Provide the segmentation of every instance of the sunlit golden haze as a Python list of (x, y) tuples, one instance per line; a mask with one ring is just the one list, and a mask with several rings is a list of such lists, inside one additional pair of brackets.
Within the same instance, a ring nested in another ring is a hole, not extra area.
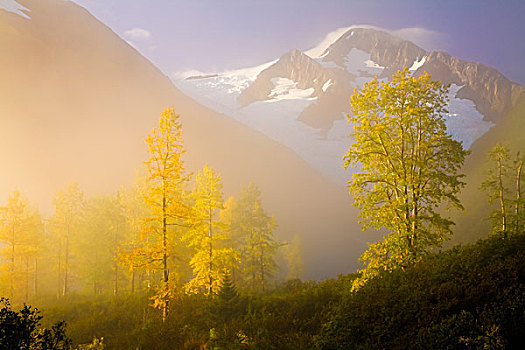
[(243, 187), (252, 181), (260, 188), (265, 208), (274, 215), (277, 224), (276, 233), (282, 240), (291, 240), (294, 234), (301, 234), (305, 257), (305, 275), (313, 278), (324, 277), (356, 268), (357, 262), (348, 258), (349, 254), (357, 255), (366, 245), (355, 220), (356, 215), (345, 190), (322, 176), (290, 150), (241, 124), (196, 103), (174, 87), (168, 78), (130, 46), (87, 12), (71, 2), (52, 1), (53, 7), (46, 2), (28, 0), (23, 3), (31, 8), (31, 20), (0, 13), (0, 46), (9, 48), (9, 55), (4, 50), (0, 56), (0, 115), (3, 135), (0, 139), (0, 154), (3, 164), (0, 179), (0, 199), (5, 204), (9, 194), (16, 188), (47, 217), (54, 214), (52, 199), (56, 191), (75, 181), (88, 199), (96, 195), (114, 193), (122, 186), (130, 186), (147, 159), (146, 137), (157, 123), (163, 108), (172, 107), (182, 123), (182, 136), (186, 152), (183, 157), (187, 171), (195, 174), (207, 164), (221, 175), (225, 198), (238, 195)]

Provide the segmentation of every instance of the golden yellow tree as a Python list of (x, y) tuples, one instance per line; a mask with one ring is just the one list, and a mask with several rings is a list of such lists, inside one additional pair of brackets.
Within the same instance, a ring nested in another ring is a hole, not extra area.
[(37, 210), (31, 208), (26, 198), (21, 195), (16, 189), (8, 200), (8, 205), (2, 208), (2, 224), (0, 232), (0, 239), (5, 245), (1, 252), (1, 254), (7, 262), (2, 266), (8, 270), (4, 272), (7, 276), (8, 292), (11, 298), (27, 302), (32, 284), (33, 293), (36, 293), (37, 287), (37, 260), (42, 241), (42, 222)]
[(129, 280), (130, 282), (129, 290), (132, 293), (143, 288), (143, 281), (147, 283), (147, 288), (151, 288), (150, 277), (149, 279), (151, 265), (148, 254), (149, 248), (147, 240), (149, 237), (143, 235), (144, 220), (151, 216), (151, 210), (146, 204), (144, 200), (147, 187), (147, 180), (145, 176), (137, 174), (134, 182), (131, 186), (120, 189), (118, 198), (124, 213), (125, 223), (125, 236), (124, 240), (118, 247), (118, 260), (119, 264), (128, 269)]
[(175, 239), (176, 226), (185, 226), (185, 220), (188, 216), (188, 208), (185, 202), (185, 185), (189, 178), (185, 173), (182, 157), (184, 152), (182, 136), (182, 126), (179, 120), (179, 116), (175, 114), (173, 108), (163, 110), (161, 114), (158, 127), (153, 129), (146, 139), (148, 149), (149, 159), (145, 162), (149, 175), (149, 184), (145, 199), (146, 204), (150, 207), (151, 215), (145, 222), (144, 235), (148, 236), (151, 256), (150, 260), (153, 265), (160, 260), (160, 268), (162, 272), (162, 281), (158, 292), (154, 300), (154, 306), (162, 309), (163, 319), (166, 319), (168, 312), (168, 302), (170, 297), (169, 272), (168, 259), (172, 253), (169, 248), (175, 242), (168, 242)]
[(193, 270), (193, 277), (186, 285), (186, 292), (191, 293), (197, 293), (202, 291), (208, 296), (218, 293), (231, 269), (234, 262), (238, 260), (238, 252), (227, 246), (227, 236), (224, 232), (224, 225), (218, 218), (218, 211), (223, 208), (224, 201), (223, 199), (221, 177), (211, 168), (206, 166), (197, 174), (195, 187), (191, 196), (193, 200), (192, 215), (190, 221), (190, 229), (185, 236), (185, 240), (194, 251), (190, 264)]
[(361, 271), (361, 276), (354, 281), (352, 289), (356, 290), (383, 270), (403, 269), (418, 262), (430, 250), (439, 246), (450, 237), (452, 221), (443, 216), (437, 207), (462, 208), (457, 194), (464, 185), (459, 171), (468, 151), (464, 150), (462, 144), (451, 137), (446, 130), (445, 117), (448, 112), (448, 88), (426, 74), (416, 78), (406, 69), (396, 73), (390, 82), (380, 82), (377, 76), (352, 95), (351, 100), (353, 115), (347, 118), (354, 126), (354, 141), (344, 158), (344, 168), (359, 167), (348, 183), (348, 188), (361, 212), (363, 228), (386, 229), (388, 233), (381, 242), (372, 243), (360, 259), (368, 264)]
[[(219, 219), (224, 225), (224, 229), (227, 236), (226, 242), (226, 246), (236, 251), (240, 252), (243, 246), (245, 232), (242, 230), (240, 216), (241, 218), (241, 210), (237, 200), (232, 196), (225, 201), (223, 209), (220, 212)], [(239, 261), (232, 259), (231, 264), (230, 278), (232, 283), (239, 283), (241, 278)]]

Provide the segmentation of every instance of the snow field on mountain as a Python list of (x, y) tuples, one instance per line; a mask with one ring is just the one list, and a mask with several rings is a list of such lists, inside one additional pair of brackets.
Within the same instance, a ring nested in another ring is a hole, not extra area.
[(452, 84), (450, 88), (449, 95), (450, 100), (449, 107), (449, 113), (445, 121), (447, 127), (447, 131), (455, 140), (462, 141), (464, 148), (469, 149), (473, 142), (484, 134), (495, 124), (491, 122), (483, 120), (484, 119), (483, 115), (478, 112), (473, 101), (466, 99), (461, 99), (456, 97), (457, 92), (461, 89), (461, 86)]
[[(316, 100), (316, 98), (290, 98), (293, 94), (287, 98), (285, 93), (278, 98), (255, 102), (242, 109), (236, 104), (236, 99), (240, 92), (231, 90), (231, 86), (219, 77), (212, 78), (174, 81), (176, 85), (184, 92), (204, 105), (229, 116), (291, 149), (313, 167), (332, 180), (340, 184), (344, 184), (348, 178), (342, 167), (342, 158), (350, 144), (350, 139), (347, 137), (351, 131), (345, 120), (336, 121), (333, 127), (325, 136), (321, 136), (318, 130), (303, 123), (297, 119), (303, 110)], [(280, 78), (274, 80), (283, 86), (294, 87), (296, 83), (288, 79)]]
[(325, 68), (338, 68), (343, 69), (356, 76), (354, 83), (354, 87), (361, 87), (375, 75), (380, 75), (385, 67), (381, 66), (372, 60), (370, 54), (358, 49), (352, 48), (348, 54), (344, 58), (345, 65), (341, 66), (331, 60), (323, 60), (323, 58), (318, 58), (315, 60)]
[(342, 158), (348, 149), (351, 141), (348, 136), (351, 131), (345, 120), (337, 121), (332, 129), (324, 136), (320, 135), (319, 131), (301, 122), (297, 119), (301, 112), (313, 102), (308, 100), (281, 100), (270, 103), (262, 101), (253, 103), (241, 110), (243, 122), (254, 129), (261, 132), (276, 141), (290, 148), (308, 163), (326, 176), (338, 183), (344, 184), (347, 178), (342, 167)]
[(0, 0), (0, 9), (3, 9), (9, 12), (11, 12), (19, 15), (25, 18), (30, 19), (30, 17), (25, 13), (21, 11), (30, 11), (30, 10), (13, 0)]
[(409, 71), (415, 71), (421, 67), (426, 61), (426, 56), (422, 57), (420, 61), (419, 58), (415, 60), (413, 64), (409, 69)]
[(314, 88), (302, 89), (298, 89), (297, 86), (298, 83), (286, 78), (279, 77), (275, 78), (272, 78), (271, 81), (273, 83), (274, 87), (268, 96), (271, 99), (266, 102), (272, 102), (280, 100), (294, 100), (301, 99), (314, 100), (317, 98), (310, 96), (315, 92)]
[(333, 31), (326, 35), (326, 36), (319, 44), (312, 48), (304, 52), (307, 55), (312, 58), (320, 58), (328, 53), (326, 51), (329, 47), (331, 45), (345, 33), (354, 26), (349, 27), (345, 27), (339, 28)]
[(330, 79), (326, 81), (322, 87), (322, 91), (325, 92), (326, 92), (328, 88), (332, 85), (333, 85), (332, 79)]

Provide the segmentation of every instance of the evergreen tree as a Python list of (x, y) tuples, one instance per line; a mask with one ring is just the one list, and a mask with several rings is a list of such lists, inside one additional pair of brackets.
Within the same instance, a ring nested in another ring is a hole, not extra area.
[(229, 321), (240, 312), (240, 299), (239, 294), (230, 276), (226, 275), (224, 278), (223, 283), (212, 306), (212, 313), (217, 321), (225, 323)]
[[(240, 252), (242, 248), (244, 240), (244, 233), (241, 226), (241, 210), (238, 202), (234, 197), (230, 197), (224, 202), (224, 207), (220, 212), (220, 220), (224, 225), (224, 229), (226, 236), (225, 245), (235, 251)], [(240, 268), (239, 264), (240, 262), (232, 257), (231, 266), (230, 277), (234, 283), (239, 282), (240, 280)]]
[(514, 161), (515, 181), (515, 189), (514, 214), (514, 233), (518, 233), (522, 232), (523, 220), (520, 218), (525, 214), (520, 210), (523, 206), (523, 199), (521, 193), (521, 183), (523, 180), (522, 172), (523, 166), (525, 162), (525, 157), (518, 152)]
[(0, 252), (6, 264), (2, 264), (4, 289), (13, 300), (27, 302), (30, 294), (36, 294), (37, 286), (37, 260), (39, 256), (43, 241), (43, 228), (41, 219), (38, 213), (35, 209), (31, 208), (27, 199), (20, 194), (16, 189), (8, 200), (7, 206), (3, 207), (1, 213), (2, 226), (0, 228), (0, 241), (6, 244)]
[(133, 294), (138, 290), (142, 290), (143, 286), (150, 288), (150, 280), (148, 277), (151, 272), (151, 263), (147, 255), (148, 249), (148, 236), (142, 234), (145, 218), (151, 217), (151, 210), (147, 205), (144, 200), (147, 187), (147, 180), (145, 176), (141, 176), (137, 174), (135, 181), (132, 185), (126, 188), (121, 188), (118, 197), (122, 208), (125, 221), (125, 239), (118, 247), (118, 261), (121, 266), (128, 269), (129, 278), (130, 284), (129, 289)]
[(304, 263), (302, 255), (302, 244), (300, 236), (296, 234), (289, 243), (284, 246), (284, 257), (287, 262), (288, 271), (287, 272), (286, 279), (290, 280), (295, 279), (299, 279), (302, 277), (304, 270)]
[(86, 202), (79, 236), (74, 247), (77, 252), (78, 260), (78, 264), (84, 283), (88, 284), (94, 294), (99, 294), (110, 291), (115, 295), (118, 294), (119, 286), (119, 279), (120, 275), (117, 263), (117, 248), (124, 239), (125, 222), (122, 209), (118, 196), (96, 196), (87, 200)]
[(66, 335), (64, 322), (59, 322), (53, 325), (49, 330), (40, 326), (42, 317), (37, 310), (26, 305), (19, 311), (12, 310), (9, 301), (4, 298), (0, 298), (0, 349), (11, 350), (29, 349), (34, 350), (66, 350), (71, 349), (71, 340)]
[(267, 215), (262, 206), (261, 193), (259, 189), (251, 182), (248, 187), (244, 188), (237, 203), (237, 213), (235, 226), (239, 229), (238, 238), (240, 245), (239, 250), (241, 254), (240, 277), (240, 281), (246, 289), (256, 292), (266, 292), (268, 281), (272, 278), (277, 268), (275, 257), (279, 244), (273, 237), (273, 231), (276, 225), (274, 218)]

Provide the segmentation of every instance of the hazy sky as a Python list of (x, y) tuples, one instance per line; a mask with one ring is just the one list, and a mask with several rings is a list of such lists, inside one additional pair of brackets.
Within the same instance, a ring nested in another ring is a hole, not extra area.
[(318, 43), (331, 30), (356, 24), (369, 24), (392, 30), (417, 27), (404, 33), (426, 49), (443, 49), (463, 59), (478, 61), (498, 69), (512, 80), (525, 84), (525, 0), (360, 0), (149, 0), (75, 0), (134, 46), (168, 75), (192, 68), (206, 72), (253, 66), (276, 58), (292, 48), (307, 49)]

